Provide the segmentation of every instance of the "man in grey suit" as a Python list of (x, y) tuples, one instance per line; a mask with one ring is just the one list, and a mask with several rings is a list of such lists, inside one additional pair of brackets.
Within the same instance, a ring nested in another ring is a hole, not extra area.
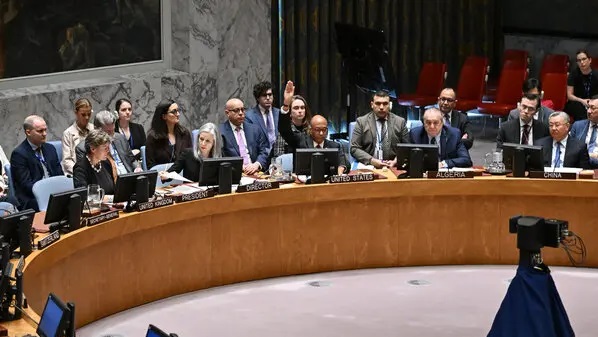
[(409, 133), (407, 129), (405, 119), (390, 112), (390, 99), (387, 93), (383, 91), (378, 91), (373, 96), (371, 103), (371, 107), (372, 111), (365, 115), (357, 118), (350, 145), (350, 152), (353, 157), (362, 164), (371, 165), (377, 168), (396, 166), (395, 146), (399, 143), (409, 143)]
[[(529, 94), (538, 95), (541, 101), (543, 95), (541, 83), (538, 79), (534, 78), (529, 78), (523, 83), (522, 88), (523, 94)], [(544, 125), (548, 126), (549, 122), (549, 116), (555, 111), (547, 107), (540, 105), (536, 114), (534, 115), (534, 119), (541, 121)], [(508, 118), (508, 120), (517, 120), (520, 114), (519, 107), (510, 111)]]
[(533, 145), (534, 141), (549, 136), (548, 126), (533, 117), (537, 112), (540, 106), (540, 99), (538, 95), (529, 94), (525, 94), (518, 104), (519, 118), (502, 123), (496, 139), (497, 145), (496, 147), (500, 149), (503, 143), (513, 143), (527, 145)]
[[(115, 123), (118, 117), (118, 116), (108, 111), (104, 110), (96, 114), (94, 121), (94, 127), (102, 130), (112, 137), (112, 141), (110, 145), (110, 154), (111, 160), (115, 165), (119, 175), (142, 170), (138, 162), (137, 162), (128, 142), (123, 134), (115, 133)], [(81, 141), (76, 148), (76, 160), (78, 161), (85, 156), (85, 142)]]

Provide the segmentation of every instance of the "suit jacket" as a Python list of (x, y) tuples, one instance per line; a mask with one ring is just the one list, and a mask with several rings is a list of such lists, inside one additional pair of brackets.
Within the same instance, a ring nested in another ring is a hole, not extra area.
[(73, 179), (74, 187), (84, 187), (93, 184), (99, 185), (103, 189), (105, 194), (110, 195), (115, 193), (115, 183), (113, 179), (113, 173), (111, 164), (105, 160), (101, 162), (102, 169), (98, 175), (94, 170), (86, 157), (81, 158), (83, 159), (78, 160), (73, 169)]
[[(266, 135), (257, 125), (245, 120), (243, 124), (243, 128), (247, 144), (246, 144), (252, 163), (258, 162), (261, 166), (262, 171), (267, 170), (269, 166), (268, 159), (271, 148)], [(223, 141), (222, 153), (223, 157), (239, 157), (241, 156), (235, 135), (228, 120), (220, 125), (220, 130)]]
[[(296, 132), (292, 131), (290, 113), (284, 114), (281, 113), (279, 120), (279, 131), (282, 136), (289, 145), (291, 147), (295, 149), (298, 148), (314, 148), (314, 141), (311, 136), (304, 132)], [(351, 167), (340, 144), (333, 141), (325, 139), (323, 143), (323, 148), (333, 148), (338, 149), (338, 158), (339, 166), (345, 166), (345, 172), (349, 171)]]
[(474, 139), (469, 120), (467, 118), (467, 114), (454, 110), (453, 110), (450, 117), (451, 119), (451, 126), (460, 130), (461, 135), (467, 134), (467, 138), (462, 140), (462, 141), (468, 151), (473, 145)]
[[(572, 137), (568, 137), (564, 156), (563, 167), (570, 167), (588, 169), (590, 168), (589, 157), (586, 144), (582, 141), (580, 141)], [(552, 163), (553, 137), (547, 136), (534, 142), (534, 145), (542, 146), (543, 150), (544, 162), (544, 167), (551, 167)]]
[(192, 147), (191, 134), (187, 129), (181, 127), (181, 131), (175, 133), (176, 144), (175, 144), (173, 153), (171, 153), (168, 141), (168, 139), (156, 139), (152, 130), (151, 129), (147, 136), (146, 149), (146, 163), (149, 170), (154, 166), (160, 164), (164, 164), (176, 161), (182, 150)]
[[(502, 143), (513, 143), (520, 144), (521, 140), (521, 128), (519, 119), (512, 119), (502, 124), (499, 130), (497, 137), (497, 148), (502, 148)], [(537, 140), (550, 135), (547, 124), (543, 124), (543, 123), (537, 120), (532, 120), (532, 129), (533, 143)]]
[[(26, 139), (12, 152), (10, 161), (15, 191), (15, 195), (20, 204), (20, 210), (31, 208), (39, 212), (38, 205), (32, 191), (33, 185), (44, 177), (44, 173), (41, 162), (37, 158), (34, 151)], [(55, 147), (49, 144), (45, 143), (41, 145), (43, 157), (46, 163), (48, 172), (50, 176), (54, 176), (63, 175), (63, 171)]]
[[(127, 141), (132, 149), (135, 149), (139, 150), (141, 146), (146, 145), (146, 134), (144, 129), (142, 125), (137, 123), (129, 122), (130, 139)], [(115, 125), (115, 132), (122, 134), (122, 129), (120, 131), (118, 121)], [(126, 136), (125, 139), (126, 141)]]
[(201, 162), (196, 159), (193, 153), (193, 148), (189, 148), (182, 151), (181, 154), (174, 163), (166, 172), (181, 172), (183, 169), (183, 176), (188, 179), (194, 182), (199, 182), (199, 177), (201, 165)]
[[(569, 133), (569, 138), (574, 138), (585, 143), (588, 131), (590, 126), (590, 121), (587, 119), (574, 122)], [(589, 157), (590, 165), (594, 168), (598, 168), (598, 159)]]
[[(539, 111), (537, 112), (538, 116), (537, 120), (542, 122), (544, 125), (548, 126), (549, 124), (549, 116), (555, 111), (545, 106), (541, 106)], [(508, 118), (509, 121), (513, 119), (517, 120), (518, 119), (519, 119), (520, 114), (518, 109), (514, 109), (510, 111)]]
[[(458, 128), (443, 126), (440, 138), (440, 147), (439, 160), (446, 162), (448, 168), (459, 167), (470, 167), (473, 165), (468, 151), (461, 140), (461, 134)], [(410, 130), (410, 137), (411, 143), (418, 144), (429, 144), (430, 142), (428, 135), (423, 126), (419, 126)]]
[[(267, 137), (267, 126), (265, 125), (263, 117), (258, 105), (257, 105), (252, 108), (248, 110), (246, 114), (246, 118), (252, 123), (258, 125)], [(275, 134), (278, 135), (278, 128), (280, 112), (280, 109), (272, 107), (271, 109), (272, 111)]]
[[(365, 115), (357, 118), (350, 145), (350, 153), (356, 160), (364, 164), (369, 164), (375, 152), (377, 139), (377, 128), (376, 124), (377, 118), (373, 111)], [(387, 131), (390, 136), (391, 146), (393, 153), (383, 155), (385, 160), (391, 160), (395, 158), (394, 151), (397, 143), (409, 143), (409, 132), (407, 128), (405, 119), (389, 112), (387, 123)]]
[[(123, 134), (115, 133), (113, 137), (112, 144), (115, 148), (128, 173), (134, 172), (135, 166), (135, 157), (132, 152), (129, 143)], [(83, 141), (77, 145), (76, 150), (76, 157), (77, 163), (82, 158), (84, 158), (86, 153), (85, 148), (85, 142)]]

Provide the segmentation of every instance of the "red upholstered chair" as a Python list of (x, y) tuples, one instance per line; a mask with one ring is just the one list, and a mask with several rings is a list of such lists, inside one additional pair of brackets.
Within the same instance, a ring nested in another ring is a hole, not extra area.
[(524, 50), (507, 49), (503, 53), (503, 68), (505, 64), (505, 63), (509, 62), (527, 67), (529, 63), (529, 59), (528, 52)]
[(439, 93), (443, 89), (445, 80), (447, 75), (446, 67), (446, 63), (431, 62), (424, 63), (420, 72), (416, 92), (408, 94), (403, 94), (398, 97), (398, 103), (404, 106), (418, 106), (418, 107), (435, 104), (437, 101)]
[[(529, 60), (528, 52), (524, 50), (508, 49), (503, 52), (502, 66), (501, 69), (515, 69), (524, 68), (529, 70)], [(498, 77), (489, 79), (486, 86), (486, 92), (483, 98), (484, 101), (495, 101), (496, 97), (497, 85), (500, 81), (500, 73)]]
[(545, 74), (550, 73), (567, 73), (569, 70), (569, 56), (560, 54), (549, 54), (544, 57), (540, 73), (540, 79), (544, 78)]
[(457, 100), (455, 109), (464, 112), (476, 108), (482, 100), (487, 79), (488, 63), (487, 57), (469, 56), (466, 60), (461, 69), (457, 90)]
[(546, 73), (542, 79), (541, 78), (542, 88), (544, 93), (543, 100), (551, 100), (553, 103), (555, 111), (562, 111), (567, 101), (566, 91), (567, 89), (567, 73)]
[(527, 75), (527, 69), (503, 69), (501, 72), (499, 85), (497, 91), (497, 97), (495, 102), (491, 103), (479, 103), (478, 108), (479, 112), (496, 116), (507, 116), (511, 110), (516, 108), (518, 102), (521, 97), (521, 87)]

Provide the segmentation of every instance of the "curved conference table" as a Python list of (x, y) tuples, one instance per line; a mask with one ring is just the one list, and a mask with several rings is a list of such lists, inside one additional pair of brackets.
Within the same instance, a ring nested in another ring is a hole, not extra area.
[[(391, 178), (372, 182), (313, 185), (221, 196), (174, 205), (138, 213), (122, 214), (120, 218), (68, 234), (46, 249), (34, 252), (28, 257), (24, 275), (24, 289), (32, 310), (40, 315), (49, 292), (55, 292), (61, 299), (76, 302), (77, 327), (130, 308), (170, 296), (221, 285), (273, 277), (364, 268), (434, 265), (485, 264), (517, 264), (516, 235), (508, 233), (508, 221), (511, 216), (521, 214), (568, 220), (571, 229), (584, 239), (588, 250), (587, 266), (598, 266), (598, 199), (598, 181), (590, 180), (573, 181), (483, 177), (472, 179), (398, 180)], [(543, 248), (546, 264), (570, 266), (562, 249)]]

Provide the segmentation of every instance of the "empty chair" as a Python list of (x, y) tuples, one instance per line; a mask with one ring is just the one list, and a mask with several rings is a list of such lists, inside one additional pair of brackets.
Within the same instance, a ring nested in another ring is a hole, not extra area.
[(145, 171), (147, 171), (148, 167), (147, 169), (146, 154), (146, 146), (141, 146), (140, 149), (141, 161), (142, 169)]
[(517, 103), (521, 97), (521, 87), (527, 75), (527, 69), (502, 69), (499, 84), (497, 91), (497, 97), (495, 102), (491, 103), (479, 103), (478, 108), (479, 112), (496, 116), (508, 116), (509, 112), (517, 107)]
[(541, 79), (544, 94), (543, 99), (545, 100), (549, 100), (553, 102), (553, 110), (558, 111), (562, 111), (567, 101), (567, 80), (568, 76), (567, 73), (548, 73)]
[(457, 95), (458, 95), (455, 109), (463, 112), (474, 109), (481, 103), (487, 79), (488, 63), (487, 57), (469, 56), (466, 60), (461, 69), (457, 90)]
[(556, 54), (549, 54), (544, 57), (540, 73), (540, 79), (543, 79), (547, 73), (568, 73), (570, 64), (568, 55)]
[(45, 211), (48, 205), (50, 194), (68, 191), (74, 189), (73, 179), (69, 177), (63, 176), (54, 176), (52, 177), (46, 178), (38, 181), (34, 184), (32, 190), (38, 204), (40, 211)]
[(398, 103), (404, 106), (415, 106), (419, 107), (433, 104), (437, 102), (438, 95), (443, 88), (447, 74), (446, 67), (446, 63), (434, 62), (428, 62), (424, 63), (420, 72), (416, 92), (408, 94), (403, 94), (398, 97)]
[(529, 56), (527, 51), (523, 50), (508, 49), (503, 52), (503, 68), (508, 64), (510, 65), (507, 67), (520, 67), (527, 68), (529, 64)]
[(62, 142), (60, 141), (48, 141), (47, 143), (51, 145), (56, 149), (58, 156), (59, 162), (62, 162)]
[(14, 185), (12, 177), (11, 167), (10, 163), (6, 163), (4, 166), (4, 172), (5, 172), (8, 179), (8, 196), (15, 197)]

